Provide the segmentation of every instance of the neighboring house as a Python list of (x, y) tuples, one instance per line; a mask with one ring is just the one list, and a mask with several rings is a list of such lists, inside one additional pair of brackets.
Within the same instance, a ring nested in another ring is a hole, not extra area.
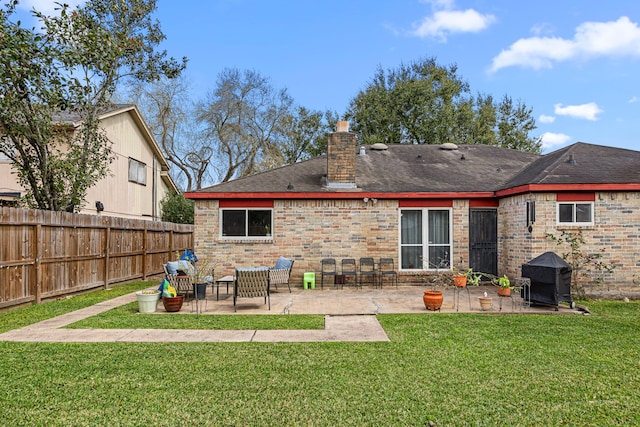
[[(115, 160), (109, 165), (111, 173), (88, 190), (85, 200), (80, 213), (105, 215), (140, 219), (159, 220), (161, 216), (160, 201), (171, 191), (177, 191), (177, 187), (169, 175), (169, 165), (145, 123), (138, 109), (133, 105), (120, 105), (100, 115), (101, 126), (111, 142)], [(0, 198), (6, 203), (24, 194), (24, 189), (18, 184), (8, 159), (0, 157)], [(74, 127), (80, 126), (80, 117), (65, 114), (60, 120)]]
[(594, 252), (606, 247), (603, 260), (617, 267), (612, 275), (605, 278), (603, 291), (637, 289), (634, 282), (640, 262), (640, 152), (609, 147), (578, 143), (546, 155), (539, 155), (484, 145), (374, 145), (357, 147), (355, 134), (348, 132), (348, 124), (340, 122), (339, 131), (329, 135), (327, 155), (185, 194), (195, 201), (195, 249), (198, 256), (225, 263), (219, 274), (230, 274), (234, 267), (270, 265), (281, 255), (296, 258), (292, 281), (299, 286), (305, 271), (319, 272), (321, 258), (335, 258), (392, 257), (398, 267), (401, 281), (412, 282), (416, 275), (462, 267), (499, 275), (520, 276), (521, 265), (546, 251), (562, 252), (546, 234), (582, 230), (585, 239), (584, 250)]

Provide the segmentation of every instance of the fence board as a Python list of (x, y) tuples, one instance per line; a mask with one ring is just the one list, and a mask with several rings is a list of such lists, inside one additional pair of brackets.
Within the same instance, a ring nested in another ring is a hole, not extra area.
[(162, 264), (173, 258), (175, 253), (193, 248), (193, 225), (188, 225), (91, 215), (0, 207), (0, 308), (51, 298), (97, 287), (107, 287), (112, 283), (144, 278), (162, 272)]

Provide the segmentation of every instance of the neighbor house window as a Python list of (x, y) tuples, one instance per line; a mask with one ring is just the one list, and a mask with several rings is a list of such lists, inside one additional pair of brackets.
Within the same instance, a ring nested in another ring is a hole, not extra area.
[(270, 238), (273, 226), (272, 217), (272, 209), (221, 209), (221, 225), (222, 237), (249, 238)]
[(571, 225), (569, 224), (578, 225), (592, 225), (594, 220), (593, 217), (593, 202), (559, 202), (557, 205), (557, 223), (560, 224)]
[(449, 269), (451, 265), (451, 209), (434, 209), (424, 208), (422, 209), (401, 209), (400, 214), (401, 229), (400, 234), (400, 265), (402, 269), (419, 269), (424, 270)]
[(131, 158), (129, 158), (129, 181), (137, 183), (142, 185), (146, 185), (146, 164)]

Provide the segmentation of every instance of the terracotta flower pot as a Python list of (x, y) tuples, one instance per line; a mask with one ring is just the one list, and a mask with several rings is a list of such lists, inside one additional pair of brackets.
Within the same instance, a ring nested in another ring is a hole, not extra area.
[(502, 287), (498, 288), (498, 295), (501, 296), (506, 297), (510, 297), (511, 293), (511, 288), (500, 288)]
[(175, 297), (163, 297), (162, 299), (164, 307), (167, 312), (179, 312), (182, 307), (184, 300), (184, 295), (179, 295)]
[(426, 290), (424, 291), (423, 300), (426, 308), (431, 311), (440, 310), (443, 302), (443, 296), (442, 291)]
[(467, 283), (467, 277), (463, 275), (454, 275), (453, 277), (454, 285), (457, 287), (465, 287)]
[(492, 303), (492, 299), (488, 297), (479, 297), (479, 300), (482, 312), (483, 311), (487, 311), (491, 310)]

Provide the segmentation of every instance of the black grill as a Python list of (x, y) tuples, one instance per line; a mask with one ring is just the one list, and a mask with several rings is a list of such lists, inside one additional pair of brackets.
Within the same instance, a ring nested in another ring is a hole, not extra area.
[(571, 281), (572, 267), (559, 256), (553, 252), (546, 252), (523, 265), (521, 275), (530, 279), (531, 283), (530, 290), (530, 300), (532, 304), (555, 306), (557, 307), (560, 302), (567, 302), (573, 306), (571, 295)]

